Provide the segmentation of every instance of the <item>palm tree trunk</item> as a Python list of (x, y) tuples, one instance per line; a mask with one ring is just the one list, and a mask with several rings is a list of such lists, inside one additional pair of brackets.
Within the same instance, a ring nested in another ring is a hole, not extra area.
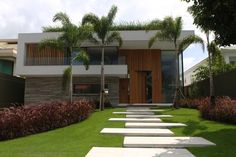
[[(72, 103), (73, 99), (73, 88), (72, 90), (73, 86), (73, 82), (72, 78), (73, 80), (72, 68), (72, 64), (73, 60), (71, 59), (70, 67), (71, 71), (70, 76), (70, 84), (69, 91), (70, 103)], [(72, 58), (72, 57), (71, 56), (71, 58)]]
[(101, 61), (102, 59), (101, 64), (101, 82), (100, 97), (100, 109), (101, 111), (104, 110), (104, 82), (105, 78), (104, 73), (104, 45), (102, 45), (102, 56)]
[(212, 56), (211, 51), (210, 53), (208, 49), (209, 63), (209, 79), (210, 83), (209, 81), (210, 85), (210, 102), (211, 106), (215, 106), (215, 98), (214, 83), (212, 71)]
[[(211, 53), (209, 47), (208, 49), (209, 65), (209, 76), (210, 92), (210, 104), (211, 106), (215, 106), (215, 98), (214, 83), (212, 71), (212, 51)], [(207, 45), (208, 47), (210, 46), (209, 35), (209, 31), (206, 32), (207, 41)]]

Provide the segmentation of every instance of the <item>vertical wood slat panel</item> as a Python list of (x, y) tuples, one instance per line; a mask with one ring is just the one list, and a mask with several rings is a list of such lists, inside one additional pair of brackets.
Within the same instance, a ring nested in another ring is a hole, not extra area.
[(45, 48), (44, 50), (40, 51), (39, 52), (38, 45), (34, 43), (31, 43), (26, 45), (26, 65), (64, 65), (64, 58), (68, 55), (63, 52), (62, 51), (51, 48)]
[(159, 50), (119, 50), (119, 55), (121, 56), (125, 56), (126, 58), (126, 62), (128, 66), (128, 70), (130, 75), (130, 85), (129, 83), (130, 89), (130, 103), (143, 103), (146, 101), (146, 97), (145, 90), (146, 90), (145, 83), (146, 78), (145, 80), (146, 74), (145, 76), (145, 71), (151, 71), (152, 73), (152, 97), (153, 103), (156, 103), (161, 101), (161, 91), (162, 87), (161, 74), (161, 51)]

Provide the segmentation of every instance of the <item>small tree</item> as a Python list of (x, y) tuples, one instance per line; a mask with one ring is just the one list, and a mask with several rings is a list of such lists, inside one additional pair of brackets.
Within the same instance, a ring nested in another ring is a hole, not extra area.
[(155, 28), (159, 29), (154, 36), (150, 38), (149, 43), (149, 48), (152, 47), (152, 46), (157, 39), (162, 40), (167, 40), (172, 42), (174, 46), (175, 50), (176, 58), (175, 56), (176, 62), (176, 85), (174, 97), (173, 101), (174, 107), (178, 107), (176, 103), (179, 92), (181, 92), (179, 86), (179, 73), (178, 58), (179, 54), (181, 54), (184, 48), (188, 46), (193, 43), (199, 43), (203, 46), (202, 47), (204, 51), (204, 41), (200, 37), (195, 35), (191, 35), (186, 37), (178, 44), (177, 40), (178, 41), (182, 31), (182, 26), (183, 24), (181, 16), (174, 19), (171, 17), (165, 17), (163, 21), (157, 20), (151, 22), (149, 28)]
[[(85, 65), (86, 71), (89, 67), (89, 57), (86, 52), (82, 49), (80, 48), (82, 43), (86, 40), (91, 37), (93, 29), (94, 28), (90, 25), (77, 26), (71, 23), (70, 19), (69, 18), (66, 13), (59, 12), (54, 16), (53, 21), (53, 22), (57, 22), (57, 21), (61, 22), (62, 26), (60, 27), (43, 27), (43, 32), (58, 32), (59, 30), (60, 34), (59, 37), (55, 39), (48, 39), (42, 40), (39, 44), (39, 49), (43, 49), (47, 47), (55, 48), (65, 52), (65, 53), (69, 54), (70, 58), (70, 64), (68, 68), (64, 70), (63, 79), (63, 89), (65, 89), (69, 84), (69, 92), (70, 102), (72, 102), (72, 69), (73, 61), (76, 60), (81, 62)], [(74, 53), (75, 52), (76, 54), (74, 58), (73, 57), (72, 53)]]
[(116, 14), (117, 12), (117, 8), (116, 6), (112, 6), (107, 16), (103, 16), (100, 18), (94, 14), (91, 13), (89, 14), (84, 15), (82, 22), (83, 25), (88, 24), (92, 24), (94, 27), (94, 32), (96, 35), (90, 40), (99, 45), (102, 51), (101, 52), (101, 81), (100, 100), (100, 110), (103, 110), (104, 108), (104, 86), (105, 82), (104, 69), (104, 53), (105, 47), (114, 42), (118, 42), (120, 47), (122, 44), (122, 39), (119, 32), (115, 31), (112, 31), (113, 22)]

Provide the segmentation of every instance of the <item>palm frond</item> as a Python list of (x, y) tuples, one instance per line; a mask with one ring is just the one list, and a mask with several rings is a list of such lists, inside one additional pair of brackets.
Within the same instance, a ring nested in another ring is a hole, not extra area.
[(207, 47), (208, 51), (210, 52), (213, 57), (214, 57), (221, 52), (220, 50), (214, 41), (212, 41)]
[(152, 21), (148, 24), (147, 25), (145, 30), (146, 30), (147, 33), (149, 30), (159, 30), (161, 27), (161, 20), (157, 19)]
[(156, 40), (162, 36), (163, 35), (159, 32), (157, 32), (154, 36), (149, 39), (148, 43), (148, 47), (151, 48)]
[(71, 75), (72, 69), (73, 68), (69, 67), (65, 69), (63, 73), (63, 76), (62, 85), (64, 92), (68, 87), (71, 79)]
[(46, 27), (42, 27), (42, 31), (45, 32), (62, 32), (65, 30), (61, 27), (57, 26), (56, 27), (52, 26), (44, 26)]
[(86, 51), (82, 50), (80, 50), (80, 51), (76, 56), (74, 59), (77, 61), (82, 62), (83, 62), (84, 67), (85, 65), (85, 67), (87, 71), (89, 67), (89, 59), (90, 61), (89, 56)]
[(188, 36), (182, 40), (180, 44), (179, 45), (178, 49), (180, 52), (185, 48), (189, 46), (191, 44), (196, 43), (201, 44), (203, 50), (203, 52), (205, 48), (203, 39), (200, 37), (196, 35), (192, 35)]
[(63, 48), (63, 44), (60, 40), (56, 39), (46, 39), (42, 40), (39, 44), (38, 47), (40, 51), (48, 47), (57, 49), (61, 50), (65, 49)]
[(121, 37), (119, 32), (116, 31), (112, 32), (111, 31), (111, 35), (110, 33), (106, 40), (106, 44), (108, 45), (113, 42), (117, 41), (119, 44), (119, 46), (122, 46), (123, 42), (122, 38)]
[(99, 20), (99, 19), (95, 14), (91, 13), (84, 15), (82, 19), (82, 25), (89, 23), (90, 23), (95, 26), (96, 25), (98, 24)]
[(108, 21), (110, 26), (112, 25), (116, 14), (118, 9), (117, 7), (113, 5), (110, 10), (107, 16)]
[(80, 39), (81, 40), (77, 40), (80, 42), (84, 42), (86, 40), (91, 38), (93, 34), (94, 28), (93, 30), (93, 25), (89, 24), (83, 24), (85, 25), (81, 25), (78, 29), (78, 35)]
[(70, 25), (71, 23), (71, 22), (67, 14), (62, 12), (60, 12), (56, 14), (53, 18), (53, 22), (60, 21), (61, 22), (63, 26)]
[(174, 21), (175, 27), (175, 39), (177, 40), (179, 37), (181, 33), (183, 25), (182, 18), (183, 17), (176, 17)]

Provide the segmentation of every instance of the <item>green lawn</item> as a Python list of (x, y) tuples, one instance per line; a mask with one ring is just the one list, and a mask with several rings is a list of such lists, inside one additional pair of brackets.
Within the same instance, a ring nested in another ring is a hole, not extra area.
[(122, 146), (123, 141), (123, 137), (119, 136), (101, 135), (99, 133), (103, 127), (124, 127), (124, 123), (114, 122), (109, 122), (107, 117), (112, 117), (112, 111), (119, 111), (123, 109), (107, 109), (102, 112), (95, 112), (91, 117), (84, 121), (80, 123), (76, 124), (60, 129), (26, 137), (8, 141), (0, 142), (0, 157), (84, 157), (90, 149), (91, 147), (96, 146)]
[[(96, 112), (88, 119), (80, 123), (76, 124), (60, 129), (26, 137), (8, 141), (0, 142), (0, 157), (84, 157), (91, 147), (96, 146), (122, 146), (123, 137), (119, 136), (103, 135), (98, 134), (103, 127), (123, 127), (125, 123), (106, 121), (110, 117), (115, 117), (112, 114), (113, 111), (120, 111), (124, 109), (107, 109), (102, 112)], [(167, 121), (182, 122), (188, 124), (188, 127), (172, 129), (177, 135), (194, 136), (201, 136), (217, 144), (217, 147), (195, 148), (188, 149), (198, 157), (231, 157), (235, 156), (236, 150), (235, 148), (236, 144), (236, 125), (228, 125), (220, 123), (203, 120), (199, 118), (197, 110), (187, 109), (180, 109), (176, 110), (168, 110), (162, 114), (170, 114), (174, 115), (174, 118), (167, 118), (163, 120)]]
[(179, 109), (177, 110), (171, 110), (161, 113), (164, 114), (170, 114), (174, 116), (174, 118), (163, 119), (166, 121), (173, 122), (181, 122), (187, 124), (188, 126), (186, 127), (171, 129), (176, 135), (181, 136), (198, 136), (203, 137), (215, 143), (217, 146), (212, 147), (194, 148), (190, 148), (189, 150), (197, 157), (234, 157), (236, 152), (236, 125), (231, 125), (210, 121), (199, 118), (199, 113), (197, 110), (193, 109)]

